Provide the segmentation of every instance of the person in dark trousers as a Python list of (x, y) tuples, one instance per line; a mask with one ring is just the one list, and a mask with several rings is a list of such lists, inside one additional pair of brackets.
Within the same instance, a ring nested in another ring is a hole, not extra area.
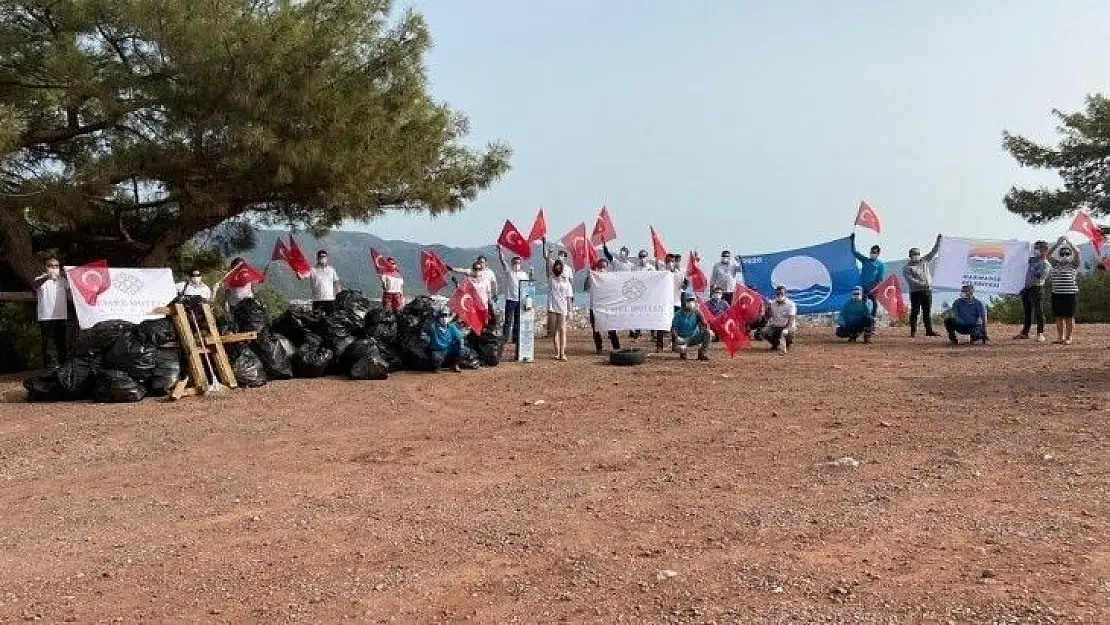
[(1051, 265), (1048, 259), (1049, 253), (1049, 245), (1044, 241), (1037, 241), (1033, 247), (1034, 255), (1028, 259), (1024, 288), (1020, 293), (1023, 311), (1023, 328), (1014, 338), (1018, 340), (1028, 339), (1035, 319), (1037, 330), (1036, 338), (1037, 342), (1044, 342), (1045, 315), (1043, 305), (1043, 293), (1045, 285), (1051, 271)]
[[(596, 330), (596, 325), (594, 312), (592, 307), (589, 312), (589, 317), (595, 349), (597, 354), (603, 354), (603, 342), (601, 333)], [(613, 350), (620, 350), (620, 343), (618, 333), (614, 330), (607, 331), (607, 337)], [(604, 272), (609, 270), (609, 261), (606, 259), (599, 259), (595, 266), (594, 271), (599, 272)], [(588, 272), (584, 286), (584, 291), (589, 292), (592, 286), (592, 276)]]
[(870, 343), (875, 326), (875, 320), (870, 312), (861, 287), (856, 287), (853, 291), (852, 298), (845, 302), (839, 314), (838, 324), (835, 330), (835, 335), (839, 338), (845, 338), (854, 343), (862, 334), (864, 343)]
[(927, 337), (935, 337), (940, 335), (934, 331), (932, 324), (932, 287), (931, 264), (936, 257), (941, 241), (941, 235), (938, 235), (934, 246), (927, 255), (922, 256), (917, 248), (910, 248), (908, 256), (908, 262), (903, 268), (903, 277), (909, 288), (911, 308), (909, 321), (911, 338), (916, 337), (919, 315), (922, 320)]
[(693, 295), (684, 292), (682, 305), (674, 314), (671, 331), (675, 339), (674, 350), (678, 352), (681, 359), (686, 360), (688, 347), (697, 347), (698, 351), (697, 359), (701, 361), (709, 360), (707, 352), (710, 346), (711, 337), (706, 321), (701, 315)]
[(330, 266), (328, 252), (320, 249), (317, 254), (317, 265), (311, 269), (309, 279), (312, 295), (312, 309), (328, 315), (334, 313), (336, 296), (342, 289), (338, 274), (334, 268)]
[(457, 373), (461, 371), (459, 363), (463, 347), (464, 333), (458, 325), (451, 320), (451, 314), (446, 308), (436, 312), (436, 321), (427, 330), (429, 350), (435, 373), (449, 367), (452, 372)]
[(40, 328), (43, 364), (46, 369), (56, 369), (68, 356), (68, 285), (62, 271), (60, 262), (56, 256), (49, 256), (45, 262), (45, 272), (34, 279), (37, 298), (37, 317)]
[(873, 291), (886, 277), (886, 267), (884, 262), (880, 259), (881, 249), (878, 245), (874, 245), (870, 248), (868, 257), (861, 254), (855, 249), (855, 234), (851, 234), (852, 251), (854, 256), (861, 263), (860, 282), (866, 297), (870, 304), (872, 316), (877, 316), (878, 310), (878, 303)]
[(958, 344), (957, 334), (970, 335), (970, 344), (974, 344), (978, 341), (984, 345), (988, 343), (987, 328), (987, 315), (986, 308), (982, 301), (974, 297), (974, 287), (966, 283), (961, 289), (961, 296), (952, 304), (949, 317), (945, 319), (945, 325), (950, 343)]
[(505, 303), (502, 333), (505, 342), (519, 344), (520, 283), (532, 279), (531, 270), (524, 270), (522, 258), (514, 255), (510, 261), (506, 262), (502, 249), (497, 247), (498, 257), (507, 278), (505, 282)]

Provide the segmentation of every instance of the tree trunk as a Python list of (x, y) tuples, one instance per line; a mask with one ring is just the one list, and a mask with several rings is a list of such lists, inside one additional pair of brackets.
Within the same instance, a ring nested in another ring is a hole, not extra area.
[(4, 252), (1, 259), (29, 290), (33, 290), (33, 283), (35, 278), (42, 274), (43, 270), (42, 264), (34, 252), (31, 230), (20, 209), (0, 199), (0, 234), (4, 239)]

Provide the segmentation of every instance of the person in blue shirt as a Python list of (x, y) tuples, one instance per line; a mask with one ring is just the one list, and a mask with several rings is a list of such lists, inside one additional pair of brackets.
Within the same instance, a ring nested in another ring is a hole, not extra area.
[(957, 334), (969, 335), (971, 345), (978, 341), (984, 345), (988, 342), (987, 331), (987, 315), (985, 305), (974, 296), (974, 287), (966, 283), (961, 289), (961, 296), (952, 304), (949, 317), (945, 319), (945, 325), (950, 342), (958, 344)]
[(675, 350), (679, 352), (681, 359), (686, 360), (687, 356), (686, 349), (690, 346), (698, 346), (698, 360), (704, 361), (709, 360), (707, 353), (710, 343), (710, 334), (706, 322), (698, 312), (696, 302), (692, 295), (684, 293), (682, 306), (675, 312), (672, 324), (672, 333), (675, 338)]
[(838, 338), (845, 338), (854, 343), (862, 334), (864, 343), (870, 343), (875, 325), (875, 319), (863, 295), (862, 287), (856, 287), (853, 291), (852, 297), (845, 303), (840, 311), (838, 323), (835, 333)]
[(457, 323), (452, 321), (450, 312), (445, 309), (437, 312), (435, 322), (428, 328), (427, 333), (432, 361), (437, 372), (446, 367), (457, 373), (461, 371), (459, 361), (463, 347), (464, 333)]
[(727, 312), (731, 306), (729, 302), (724, 296), (724, 290), (720, 287), (712, 287), (710, 294), (710, 298), (706, 305), (710, 311), (714, 316), (719, 317)]
[(887, 274), (885, 263), (880, 259), (881, 249), (878, 245), (873, 245), (870, 249), (868, 257), (861, 254), (855, 249), (855, 234), (851, 235), (853, 254), (861, 264), (860, 277), (860, 283), (869, 302), (872, 316), (877, 316), (878, 305), (877, 300), (872, 292), (878, 284), (886, 278)]

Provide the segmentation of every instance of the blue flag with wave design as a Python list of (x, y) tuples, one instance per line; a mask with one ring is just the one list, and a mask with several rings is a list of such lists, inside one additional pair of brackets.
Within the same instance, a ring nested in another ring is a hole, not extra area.
[(778, 285), (785, 286), (789, 297), (796, 303), (799, 314), (838, 312), (860, 281), (859, 271), (852, 250), (852, 240), (848, 237), (822, 244), (781, 252), (742, 257), (744, 283), (767, 298), (773, 297), (774, 288)]

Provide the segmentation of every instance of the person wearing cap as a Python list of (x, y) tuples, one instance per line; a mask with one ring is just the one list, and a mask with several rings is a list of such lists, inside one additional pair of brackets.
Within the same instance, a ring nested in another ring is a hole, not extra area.
[(864, 343), (870, 343), (875, 325), (875, 318), (871, 313), (863, 295), (862, 287), (855, 287), (851, 297), (841, 308), (835, 333), (838, 338), (845, 338), (854, 343), (862, 334)]
[[(591, 307), (589, 311), (589, 320), (592, 331), (592, 336), (597, 354), (603, 354), (603, 340), (600, 332), (596, 330), (596, 323), (594, 311)], [(620, 350), (620, 343), (618, 333), (614, 330), (607, 331), (607, 337), (613, 350)], [(609, 261), (603, 258), (597, 261), (594, 268), (594, 272), (605, 272), (609, 270)], [(588, 273), (585, 280), (584, 289), (587, 293), (592, 289), (592, 273)]]
[(722, 250), (720, 262), (714, 265), (711, 273), (710, 284), (711, 288), (720, 289), (724, 300), (731, 305), (739, 277), (742, 272), (741, 264), (739, 259), (733, 259), (729, 250)]
[(698, 360), (703, 361), (709, 360), (707, 353), (710, 345), (711, 337), (706, 320), (702, 318), (693, 295), (688, 293), (683, 293), (682, 305), (674, 314), (671, 331), (674, 341), (674, 350), (678, 352), (681, 359), (687, 360), (687, 348), (691, 346), (698, 346)]
[(312, 295), (312, 309), (330, 315), (335, 309), (336, 294), (342, 290), (337, 272), (329, 263), (329, 256), (326, 250), (318, 250), (317, 255), (317, 264), (312, 268), (308, 277)]
[(881, 249), (878, 245), (874, 245), (870, 248), (868, 257), (861, 254), (855, 249), (855, 233), (851, 237), (853, 255), (861, 263), (860, 278), (860, 285), (863, 289), (866, 297), (870, 304), (872, 316), (876, 316), (878, 311), (878, 303), (873, 291), (886, 277), (886, 267), (884, 262), (880, 259)]
[(613, 255), (604, 243), (602, 246), (603, 253), (608, 262), (612, 271), (633, 271), (634, 263), (630, 255), (630, 249), (626, 246), (622, 246), (615, 257)]
[(1023, 325), (1021, 330), (1014, 338), (1018, 340), (1028, 339), (1035, 318), (1037, 329), (1036, 342), (1044, 342), (1045, 315), (1043, 305), (1043, 290), (1052, 268), (1048, 259), (1049, 255), (1049, 245), (1044, 241), (1036, 241), (1033, 247), (1034, 255), (1029, 258), (1025, 278), (1025, 285), (1020, 294), (1023, 312)]
[(777, 350), (785, 356), (792, 347), (796, 328), (797, 306), (786, 294), (786, 288), (781, 285), (775, 287), (774, 298), (768, 303), (768, 318), (765, 327), (761, 330), (761, 334), (769, 343), (772, 351)]
[(211, 287), (204, 283), (200, 270), (195, 268), (190, 271), (186, 281), (176, 284), (178, 294), (185, 297), (194, 296), (200, 297), (207, 302), (212, 300), (213, 293)]
[(1072, 343), (1079, 292), (1077, 277), (1080, 264), (1080, 252), (1066, 237), (1061, 236), (1048, 254), (1048, 260), (1051, 266), (1048, 281), (1051, 293), (1051, 309), (1055, 319), (1057, 338), (1054, 344), (1068, 345)]
[(932, 327), (932, 286), (931, 265), (939, 249), (942, 237), (938, 234), (933, 249), (927, 254), (922, 256), (918, 248), (910, 248), (908, 255), (908, 261), (903, 268), (903, 277), (908, 286), (910, 297), (911, 310), (909, 320), (911, 338), (916, 337), (918, 317), (921, 317), (927, 337), (939, 336)]
[(430, 326), (426, 332), (429, 343), (429, 349), (435, 372), (437, 372), (448, 366), (453, 372), (460, 372), (459, 360), (463, 347), (464, 333), (457, 323), (452, 321), (450, 312), (446, 309), (437, 310), (435, 323)]
[(987, 328), (987, 312), (984, 303), (975, 297), (973, 284), (964, 284), (961, 289), (961, 295), (952, 305), (948, 316), (945, 320), (945, 327), (948, 334), (949, 341), (954, 344), (958, 344), (958, 334), (969, 335), (971, 345), (978, 341), (984, 345), (988, 343)]

